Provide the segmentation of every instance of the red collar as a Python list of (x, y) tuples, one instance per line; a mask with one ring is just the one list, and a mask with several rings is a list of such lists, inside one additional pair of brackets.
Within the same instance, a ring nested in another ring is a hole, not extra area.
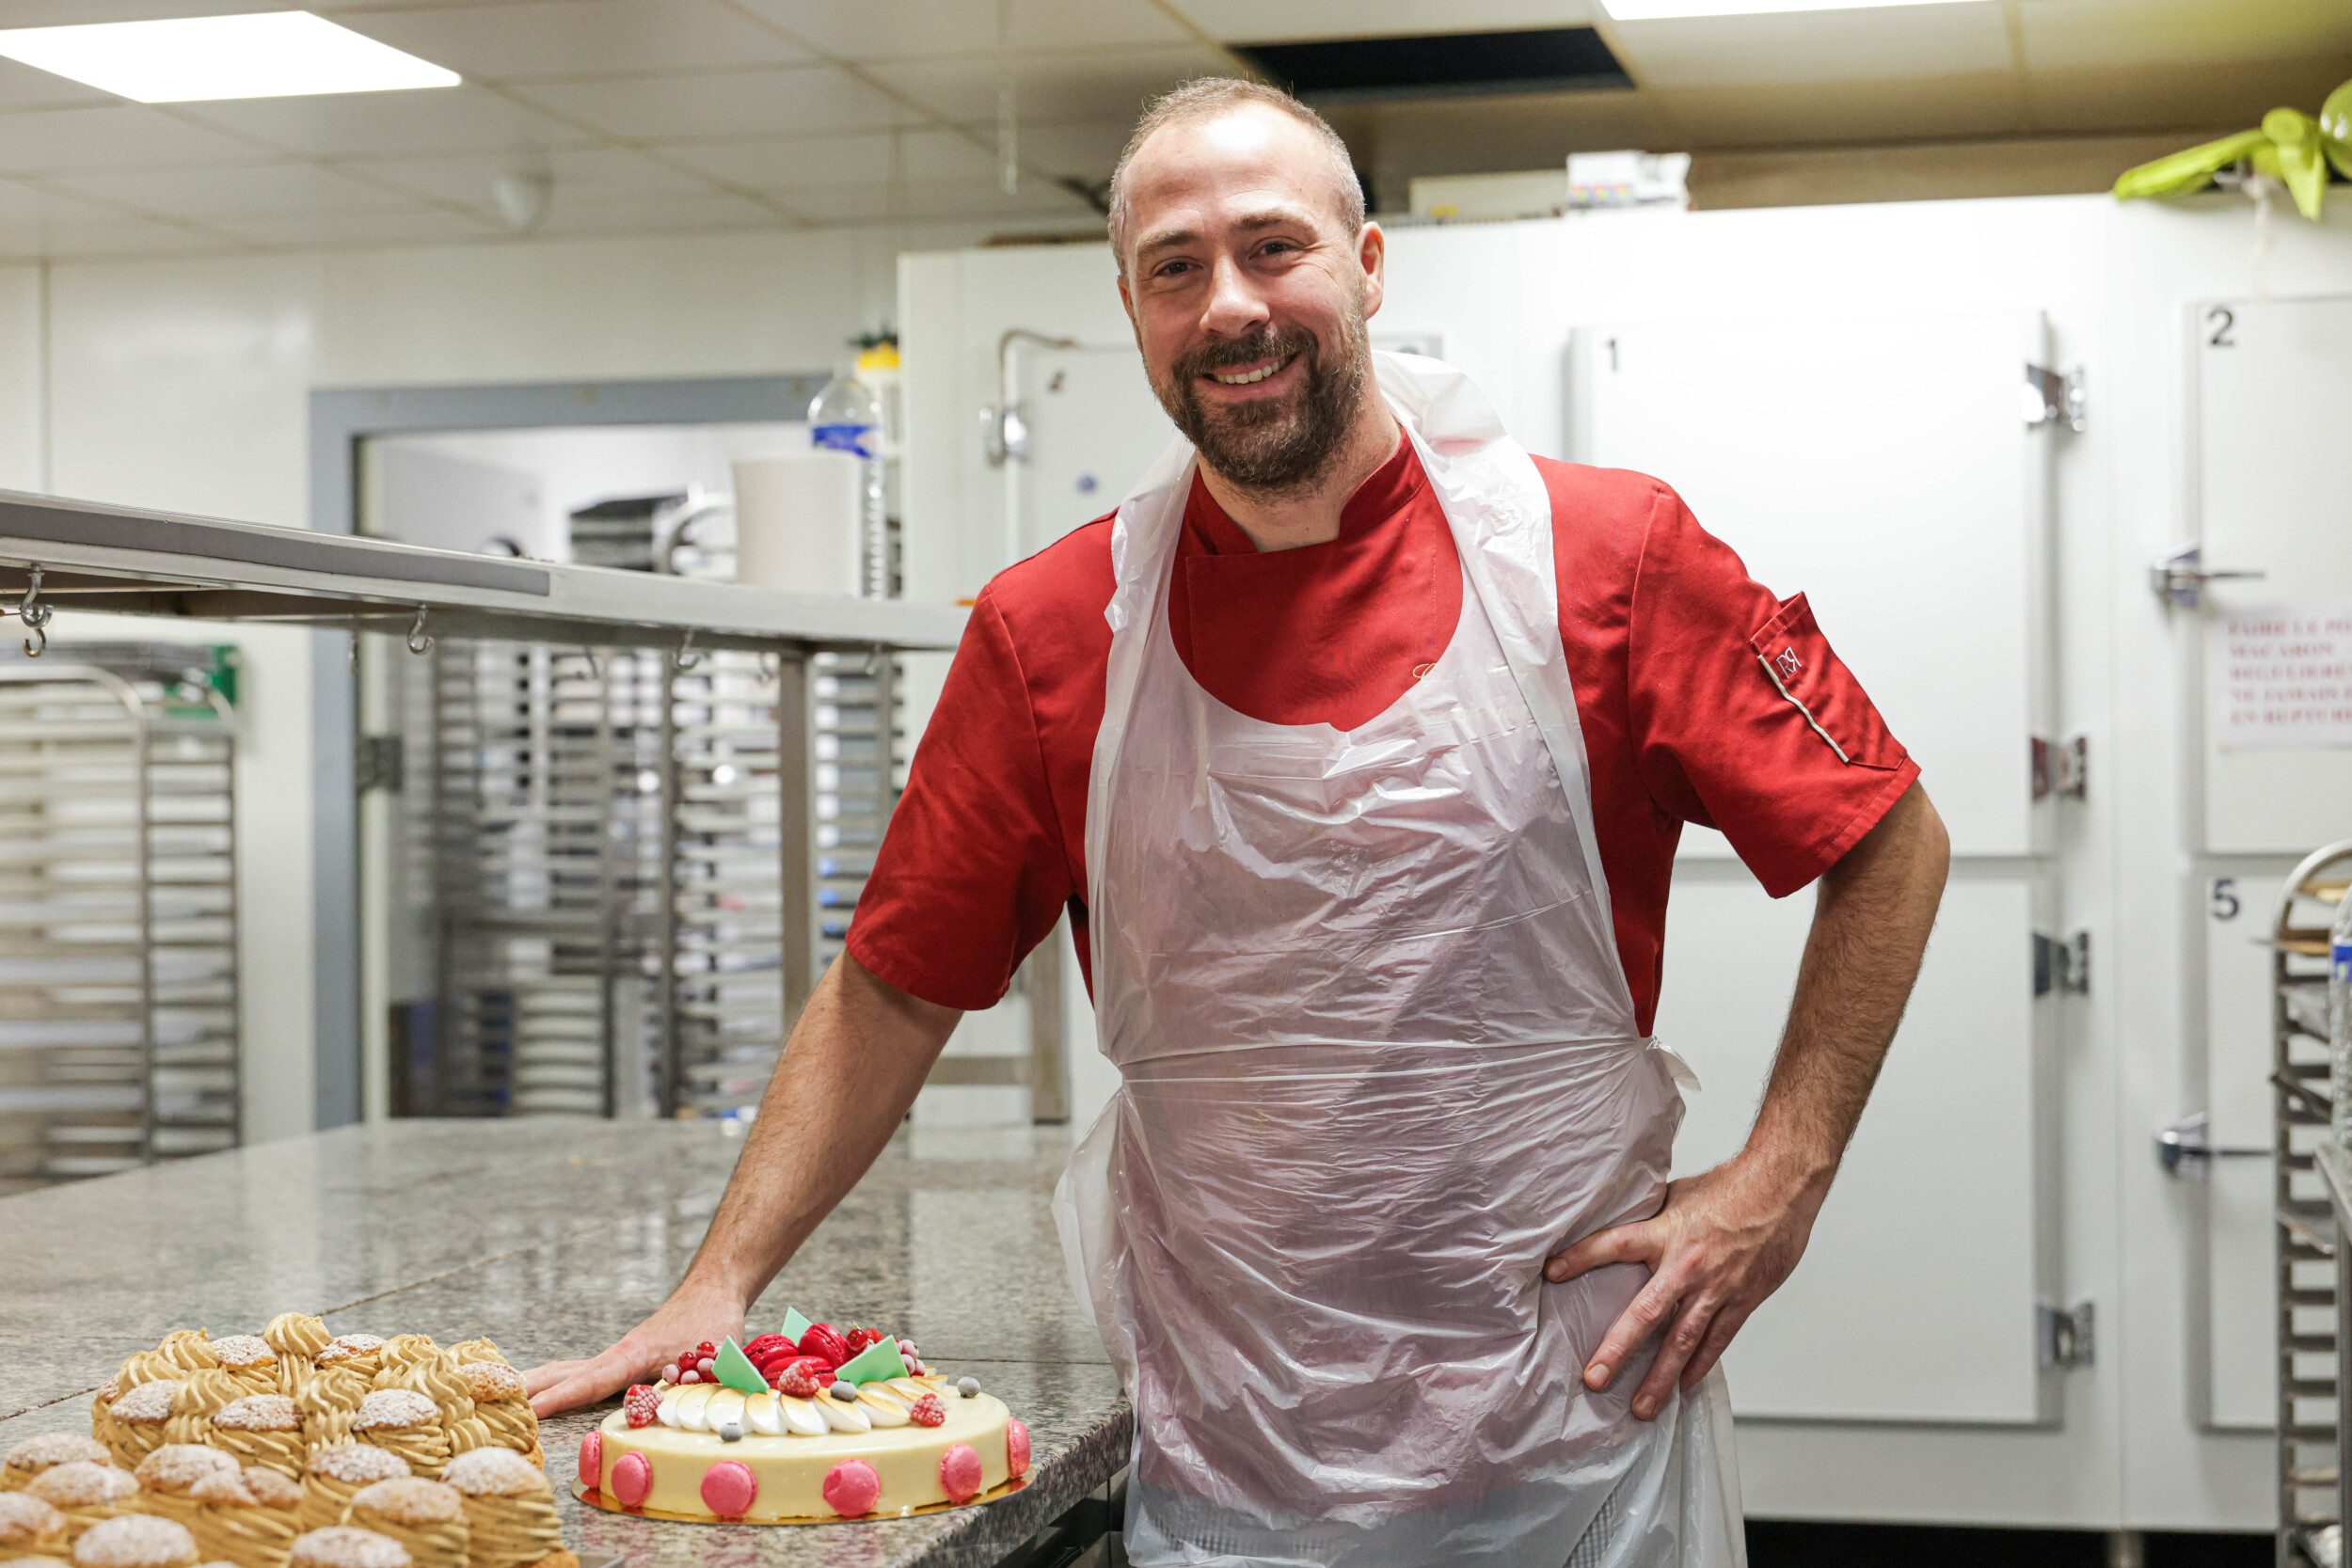
[[(1343, 507), (1339, 540), (1356, 538), (1396, 516), (1426, 487), (1427, 481), (1409, 440), (1401, 434), (1395, 452), (1357, 488)], [(1256, 545), (1214, 499), (1197, 468), (1184, 515), (1187, 541), (1200, 552), (1216, 555), (1258, 554)]]

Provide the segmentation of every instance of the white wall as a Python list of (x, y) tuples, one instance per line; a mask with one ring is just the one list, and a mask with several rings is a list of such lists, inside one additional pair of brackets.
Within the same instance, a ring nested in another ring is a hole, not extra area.
[[(848, 361), (848, 338), (895, 318), (894, 255), (886, 233), (832, 230), (54, 266), (27, 267), (0, 269), (0, 485), (286, 526), (307, 526), (308, 396), (319, 388), (777, 373), (820, 370)], [(245, 743), (239, 776), (247, 1137), (259, 1140), (310, 1130), (312, 1120), (310, 633), (294, 628), (120, 623), (66, 612), (50, 628), (56, 638), (122, 634), (235, 641), (246, 649)], [(913, 229), (910, 242), (933, 246), (973, 245), (984, 236), (972, 225)]]

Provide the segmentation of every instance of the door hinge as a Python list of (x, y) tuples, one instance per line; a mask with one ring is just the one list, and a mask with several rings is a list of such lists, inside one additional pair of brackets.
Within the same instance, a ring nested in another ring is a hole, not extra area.
[(2047, 1302), (2036, 1306), (2037, 1363), (2042, 1370), (2061, 1370), (2091, 1366), (2095, 1359), (2095, 1304), (2087, 1299), (2066, 1308)]
[(378, 788), (395, 794), (402, 791), (405, 772), (403, 736), (395, 735), (360, 736), (356, 744), (355, 766), (356, 794), (364, 795)]
[(2034, 996), (2046, 996), (2054, 990), (2072, 995), (2087, 995), (2090, 990), (2090, 932), (2081, 930), (2060, 939), (2038, 931), (2033, 934)]
[(2032, 800), (2040, 800), (2053, 794), (2078, 800), (2087, 799), (2087, 737), (2079, 736), (2059, 743), (2036, 735), (2030, 740)]
[(2025, 368), (2024, 418), (2028, 428), (2047, 423), (2061, 423), (2075, 434), (2086, 430), (2087, 398), (2084, 371), (2080, 367), (2062, 372), (2028, 362)]

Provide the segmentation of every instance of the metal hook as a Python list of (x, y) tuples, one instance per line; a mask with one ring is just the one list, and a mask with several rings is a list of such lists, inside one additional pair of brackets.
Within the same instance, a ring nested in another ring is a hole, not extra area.
[(604, 668), (597, 653), (594, 648), (582, 646), (580, 653), (590, 671), (592, 677), (600, 685), (604, 684), (606, 679)]
[(349, 672), (356, 675), (358, 672), (360, 657), (360, 623), (358, 617), (353, 616), (351, 623), (347, 651), (347, 663)]
[(882, 644), (875, 644), (868, 652), (862, 667), (861, 673), (866, 677), (873, 677), (880, 674), (885, 651)]
[(421, 656), (430, 652), (436, 644), (436, 639), (426, 634), (424, 630), (428, 613), (428, 606), (420, 603), (406, 639), (406, 646), (411, 655)]
[(29, 584), (16, 610), (21, 621), (30, 634), (23, 640), (27, 657), (40, 657), (47, 646), (45, 627), (52, 618), (55, 607), (39, 599), (43, 575), (41, 566), (35, 564), (30, 567)]
[(771, 651), (760, 653), (757, 657), (757, 667), (760, 677), (763, 681), (771, 682), (779, 678), (781, 671), (781, 657), (779, 654)]
[(702, 655), (693, 650), (695, 628), (690, 626), (685, 632), (675, 657), (675, 669), (682, 673), (693, 670), (702, 662)]

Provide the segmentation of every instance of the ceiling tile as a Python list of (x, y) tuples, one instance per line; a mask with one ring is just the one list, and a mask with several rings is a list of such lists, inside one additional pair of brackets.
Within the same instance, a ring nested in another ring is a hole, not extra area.
[(1585, 24), (1601, 14), (1592, 0), (1453, 0), (1439, 11), (1423, 0), (1355, 0), (1342, 8), (1324, 0), (1174, 0), (1174, 8), (1204, 33), (1228, 42), (1257, 42), (1545, 28)]
[(60, 176), (54, 182), (64, 190), (150, 212), (209, 221), (213, 218), (357, 212), (411, 206), (415, 198), (392, 194), (314, 166), (288, 163), (240, 167), (145, 171)]
[[(156, 20), (173, 17), (247, 13), (297, 8), (277, 0), (8, 0), (3, 12), (9, 27), (54, 25), (125, 21)], [(322, 11), (326, 7), (312, 5), (307, 8)]]
[(932, 0), (742, 0), (747, 7), (836, 56), (858, 60), (993, 51), (1001, 47), (1060, 49), (1187, 41), (1191, 35), (1149, 0), (999, 0), (1007, 11), (1005, 33), (998, 33), (998, 6), (985, 2), (944, 5)]
[(1110, 52), (975, 56), (878, 63), (867, 68), (877, 79), (945, 119), (961, 122), (994, 119), (1000, 85), (1009, 64), (1013, 74), (1018, 112), (1023, 120), (1135, 120), (1148, 99), (1198, 75), (1234, 75), (1236, 68), (1223, 53), (1198, 44), (1179, 47)]
[(1620, 61), (1645, 87), (1677, 87), (1958, 75), (2012, 70), (2010, 46), (1999, 7), (1989, 2), (1752, 16), (1709, 17), (1615, 24)]
[(2266, 109), (2284, 103), (2315, 106), (2336, 83), (2352, 77), (2352, 51), (2297, 60), (2205, 63), (2177, 66), (2143, 66), (2122, 71), (2033, 71), (2025, 80), (2032, 127), (2040, 132), (2177, 128), (2183, 146), (2257, 124)]
[(882, 128), (909, 117), (883, 93), (830, 66), (583, 84), (544, 84), (518, 90), (555, 112), (625, 140), (644, 141), (770, 136)]
[(683, 232), (787, 227), (794, 220), (758, 204), (724, 194), (645, 198), (613, 201), (580, 199), (567, 201), (561, 191), (537, 235), (577, 235), (620, 233)]
[(264, 246), (352, 248), (474, 241), (503, 234), (504, 228), (440, 209), (419, 207), (394, 212), (328, 214), (223, 219), (214, 226), (248, 244)]
[[(883, 133), (837, 137), (809, 137), (662, 147), (661, 154), (739, 188), (781, 192), (861, 182), (886, 182), (893, 174), (892, 134)], [(950, 131), (912, 129), (898, 133), (900, 153), (899, 172), (912, 183), (937, 183), (966, 180), (993, 181), (995, 171), (992, 125), (977, 142)]]
[(1729, 147), (1758, 147), (2010, 135), (2026, 129), (2024, 85), (2015, 73), (1843, 84), (1834, 94), (1803, 84), (1703, 89), (1660, 89), (1642, 92), (1661, 114), (1661, 151)]
[(47, 229), (18, 229), (0, 225), (0, 258), (14, 260), (90, 260), (237, 250), (240, 243), (220, 236), (158, 222), (119, 220), (107, 223), (65, 225)]
[(196, 103), (180, 106), (195, 118), (303, 156), (334, 157), (525, 150), (581, 143), (585, 135), (481, 87), (463, 86), (447, 88)]
[(1561, 91), (1463, 100), (1421, 100), (1347, 106), (1334, 113), (1334, 123), (1371, 177), (1376, 205), (1392, 212), (1406, 208), (1410, 179), (1432, 175), (1562, 167), (1568, 152), (1635, 147), (1668, 149), (1677, 144), (1650, 94), (1629, 91)]
[[(1047, 182), (1025, 179), (1017, 195), (1006, 198), (992, 182), (962, 182), (910, 185), (903, 212), (928, 221), (943, 219), (981, 220), (1051, 216), (1068, 218), (1073, 225), (1099, 224), (1102, 220), (1082, 199)], [(813, 220), (827, 223), (875, 223), (890, 218), (887, 189), (878, 184), (860, 183), (795, 192), (789, 199), (791, 207)]]
[(533, 0), (518, 4), (481, 4), (351, 14), (337, 19), (354, 29), (471, 78), (505, 80), (610, 76), (808, 62), (812, 54), (718, 0)]
[(107, 107), (30, 111), (0, 116), (0, 172), (43, 174), (67, 171), (249, 163), (267, 153), (250, 141), (190, 123), (177, 113), (129, 103), (117, 103)]
[(124, 216), (118, 209), (85, 202), (49, 189), (39, 189), (17, 182), (0, 181), (0, 233), (14, 235), (26, 231), (41, 231), (65, 226), (118, 223)]
[(2026, 65), (2031, 70), (2105, 68), (2146, 64), (2283, 59), (2319, 52), (2352, 52), (2352, 7), (2342, 0), (2025, 0), (2020, 8)]
[(0, 59), (0, 111), (13, 111), (30, 108), (111, 105), (119, 102), (114, 95), (12, 60)]
[[(1053, 124), (1022, 124), (1018, 130), (1018, 152), (1022, 163), (1057, 176), (1093, 181), (1108, 179), (1134, 127), (1131, 118), (1115, 120)], [(972, 126), (974, 133), (984, 135), (993, 133), (993, 121)]]
[(389, 182), (421, 196), (465, 203), (486, 213), (495, 211), (494, 181), (512, 173), (545, 173), (552, 178), (557, 198), (608, 199), (676, 194), (707, 194), (708, 188), (700, 178), (626, 150), (597, 147), (558, 150), (545, 154), (483, 154), (450, 158), (353, 161), (348, 166), (355, 173)]

